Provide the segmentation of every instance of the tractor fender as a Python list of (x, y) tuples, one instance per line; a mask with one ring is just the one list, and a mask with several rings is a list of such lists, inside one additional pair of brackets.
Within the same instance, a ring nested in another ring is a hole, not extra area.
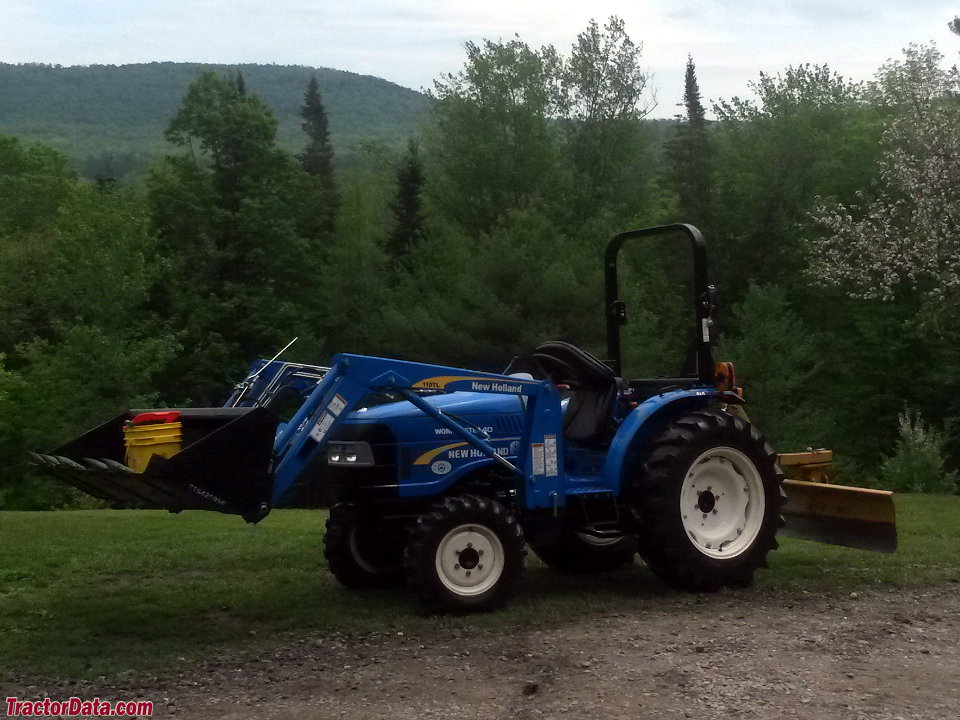
[(673, 390), (656, 395), (640, 403), (622, 422), (612, 442), (604, 464), (603, 484), (616, 494), (620, 494), (622, 478), (626, 472), (632, 472), (643, 459), (638, 454), (645, 443), (674, 418), (691, 411), (707, 407), (724, 396), (712, 388)]

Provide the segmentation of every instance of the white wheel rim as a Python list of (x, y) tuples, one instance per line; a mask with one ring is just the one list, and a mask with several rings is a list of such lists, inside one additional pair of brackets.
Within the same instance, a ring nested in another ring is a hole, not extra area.
[(441, 583), (450, 591), (461, 596), (475, 596), (486, 592), (496, 584), (502, 575), (504, 562), (504, 553), (502, 543), (493, 531), (481, 525), (465, 524), (453, 529), (445, 535), (438, 545), (435, 559), (436, 571)]
[(765, 500), (762, 478), (754, 463), (742, 452), (731, 447), (719, 446), (702, 453), (689, 467), (684, 478), (680, 495), (680, 510), (684, 528), (695, 549), (711, 558), (726, 559), (736, 557), (751, 547), (763, 524)]

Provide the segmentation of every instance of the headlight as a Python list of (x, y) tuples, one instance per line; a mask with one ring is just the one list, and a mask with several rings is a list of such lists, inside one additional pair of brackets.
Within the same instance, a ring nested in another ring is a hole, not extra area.
[(367, 442), (358, 441), (354, 442), (333, 442), (328, 445), (328, 465), (371, 466), (374, 464), (372, 449)]

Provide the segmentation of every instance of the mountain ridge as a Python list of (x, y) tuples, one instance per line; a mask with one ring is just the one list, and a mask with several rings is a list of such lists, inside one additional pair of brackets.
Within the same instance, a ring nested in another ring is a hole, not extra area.
[(158, 61), (117, 65), (101, 64), (62, 66), (42, 63), (0, 64), (0, 133), (49, 143), (69, 156), (87, 177), (102, 174), (123, 175), (143, 169), (155, 155), (173, 151), (162, 132), (178, 107), (189, 84), (204, 70), (243, 75), (246, 88), (270, 107), (278, 119), (278, 144), (296, 152), (304, 143), (298, 112), (310, 77), (315, 75), (329, 120), (334, 149), (341, 161), (346, 163), (360, 141), (372, 141), (399, 147), (416, 129), (417, 122), (430, 103), (428, 96), (377, 77), (330, 68), (256, 63), (225, 64)]

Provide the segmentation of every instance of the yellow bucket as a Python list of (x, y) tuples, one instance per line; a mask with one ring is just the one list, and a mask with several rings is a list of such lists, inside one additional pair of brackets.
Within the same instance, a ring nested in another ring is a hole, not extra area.
[(144, 472), (152, 456), (157, 455), (166, 458), (172, 457), (182, 449), (182, 424), (178, 422), (137, 425), (129, 425), (123, 428), (126, 449), (125, 464), (136, 473)]

